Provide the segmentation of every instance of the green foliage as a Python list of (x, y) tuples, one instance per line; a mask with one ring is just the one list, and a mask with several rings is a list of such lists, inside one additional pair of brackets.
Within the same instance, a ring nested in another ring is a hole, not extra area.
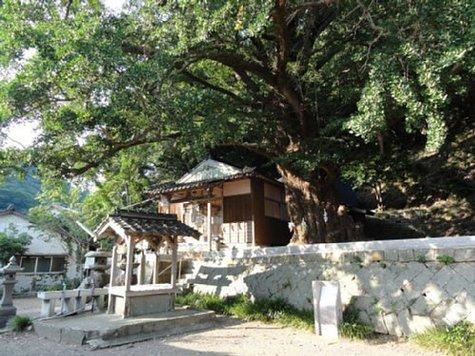
[(437, 350), (453, 355), (473, 355), (475, 352), (475, 326), (467, 321), (463, 321), (451, 327), (439, 328), (434, 328), (411, 336), (412, 341), (419, 345), (430, 349)]
[(379, 186), (397, 171), (393, 162), (402, 162), (402, 172), (407, 154), (437, 152), (446, 141), (449, 129), (464, 116), (464, 101), (468, 99), (474, 70), (474, 43), (471, 31), (471, 2), (462, 0), (447, 1), (437, 0), (376, 2), (372, 1), (316, 2), (287, 1), (284, 9), (274, 1), (164, 1), (130, 1), (128, 11), (113, 15), (96, 1), (66, 3), (49, 0), (38, 3), (5, 0), (0, 9), (0, 66), (10, 74), (0, 81), (0, 126), (14, 124), (20, 120), (38, 122), (41, 133), (34, 147), (26, 150), (0, 150), (0, 175), (25, 164), (37, 166), (49, 199), (58, 194), (60, 179), (81, 176), (75, 183), (96, 189), (82, 202), (84, 219), (91, 226), (116, 207), (140, 201), (151, 184), (174, 178), (206, 155), (207, 149), (223, 145), (249, 148), (309, 181), (320, 166), (330, 162), (341, 168), (355, 185), (367, 184)]
[(218, 313), (226, 315), (234, 316), (243, 320), (250, 321), (275, 322), (284, 326), (312, 331), (314, 327), (313, 312), (300, 310), (292, 306), (281, 300), (258, 299), (253, 302), (244, 295), (239, 295), (234, 297), (222, 298), (213, 295), (194, 293), (188, 293), (177, 297), (176, 302), (180, 305), (188, 305), (194, 308), (214, 310)]
[(365, 340), (374, 337), (374, 329), (370, 326), (360, 321), (359, 310), (355, 307), (353, 299), (343, 312), (343, 319), (339, 327), (339, 331), (341, 336), (346, 338), (353, 339), (360, 339)]
[(11, 257), (24, 254), (27, 248), (31, 241), (31, 237), (24, 233), (18, 233), (15, 229), (11, 227), (5, 231), (0, 233), (0, 264), (6, 264)]
[(446, 255), (439, 255), (441, 256), (437, 256), (437, 261), (445, 265), (449, 265), (454, 263), (456, 262), (454, 258), (454, 257)]
[(31, 326), (33, 325), (33, 321), (31, 317), (24, 315), (17, 315), (11, 319), (8, 323), (12, 330), (16, 332), (22, 332), (26, 330)]

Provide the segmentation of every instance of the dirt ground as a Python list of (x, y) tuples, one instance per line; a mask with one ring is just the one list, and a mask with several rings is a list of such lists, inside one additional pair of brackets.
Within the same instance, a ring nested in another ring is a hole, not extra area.
[[(392, 356), (415, 355), (439, 355), (421, 349), (409, 343), (388, 337), (383, 337), (367, 342), (341, 340), (335, 343), (329, 343), (310, 333), (289, 328), (284, 328), (277, 325), (258, 322), (242, 322), (235, 319), (225, 318), (220, 318), (219, 326), (213, 329), (168, 337), (114, 348), (93, 351), (87, 346), (81, 346), (59, 345), (47, 340), (38, 338), (33, 332), (18, 334), (0, 334), (0, 356), (50, 356), (59, 355), (63, 356), (76, 355), (125, 355), (129, 356), (138, 355), (142, 356), (153, 355), (282, 355), (288, 356), (295, 355), (329, 355), (333, 356), (348, 355)], [(35, 300), (19, 299), (15, 301), (20, 314), (35, 314), (39, 305)]]

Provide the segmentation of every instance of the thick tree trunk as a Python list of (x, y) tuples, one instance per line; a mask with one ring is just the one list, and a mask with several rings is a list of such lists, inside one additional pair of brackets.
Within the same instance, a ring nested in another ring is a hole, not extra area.
[(355, 241), (363, 239), (363, 230), (361, 225), (355, 223), (352, 217), (348, 214), (347, 209), (344, 205), (339, 204), (336, 191), (333, 184), (336, 176), (327, 171), (322, 175), (310, 180), (306, 180), (298, 176), (282, 166), (278, 166), (286, 187), (286, 204), (291, 221), (293, 224), (293, 235), (290, 243), (301, 243), (299, 244), (334, 242)]

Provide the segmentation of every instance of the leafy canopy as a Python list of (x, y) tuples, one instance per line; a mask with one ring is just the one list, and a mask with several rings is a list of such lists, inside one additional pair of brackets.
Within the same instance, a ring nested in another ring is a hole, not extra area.
[(24, 120), (38, 120), (42, 131), (33, 148), (26, 151), (0, 151), (1, 167), (15, 166), (19, 162), (34, 163), (46, 180), (81, 175), (83, 180), (95, 182), (98, 190), (86, 203), (101, 211), (141, 198), (141, 193), (150, 183), (175, 176), (195, 163), (211, 146), (230, 145), (246, 147), (305, 176), (324, 162), (331, 161), (345, 168), (379, 155), (404, 154), (411, 150), (437, 151), (444, 143), (450, 126), (459, 119), (457, 110), (451, 110), (454, 101), (467, 93), (474, 70), (473, 37), (470, 28), (473, 5), (464, 0), (380, 1), (311, 2), (295, 1), (131, 1), (126, 11), (118, 15), (109, 14), (98, 1), (64, 1), (23, 2), (6, 0), (0, 8), (0, 63), (11, 72), (0, 82), (0, 126)]

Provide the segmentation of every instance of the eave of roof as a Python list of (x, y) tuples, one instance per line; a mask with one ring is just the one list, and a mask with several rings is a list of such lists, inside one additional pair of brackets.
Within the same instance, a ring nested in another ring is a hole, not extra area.
[(238, 180), (245, 178), (249, 178), (256, 177), (273, 183), (278, 185), (282, 185), (283, 183), (265, 176), (256, 172), (255, 170), (251, 170), (253, 171), (243, 172), (228, 176), (217, 179), (212, 179), (193, 182), (187, 183), (167, 183), (160, 185), (153, 189), (148, 191), (147, 194), (149, 196), (156, 196), (160, 194), (177, 192), (184, 191), (192, 189), (215, 186), (227, 182)]

